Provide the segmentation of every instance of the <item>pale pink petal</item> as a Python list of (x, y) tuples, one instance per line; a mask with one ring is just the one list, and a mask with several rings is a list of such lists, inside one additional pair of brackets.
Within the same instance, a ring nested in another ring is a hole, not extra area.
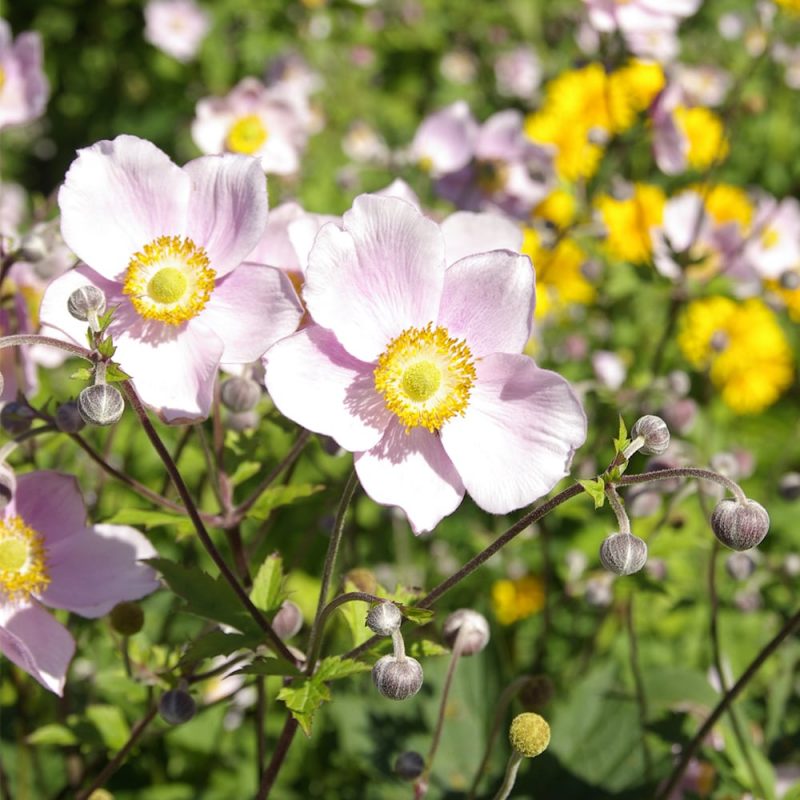
[(414, 428), (407, 433), (402, 423), (393, 418), (380, 442), (373, 448), (355, 456), (355, 468), (365, 492), (377, 503), (400, 507), (406, 514), (415, 534), (431, 530), (446, 516), (452, 513), (463, 499), (464, 485), (436, 435), (423, 428)]
[(317, 234), (323, 226), (331, 222), (341, 227), (341, 220), (335, 216), (311, 213), (306, 213), (300, 218), (290, 223), (288, 227), (288, 235), (296, 253), (300, 267), (300, 271), (304, 274), (307, 268), (310, 251), (313, 247)]
[(502, 249), (518, 252), (522, 246), (523, 236), (521, 227), (505, 217), (491, 213), (477, 213), (460, 211), (452, 214), (441, 223), (441, 229), (444, 237), (447, 264), (451, 265), (467, 256)]
[(407, 182), (399, 178), (396, 178), (386, 187), (374, 193), (380, 196), (387, 196), (396, 197), (404, 200), (417, 208), (421, 208), (421, 204), (417, 195)]
[(266, 373), (265, 384), (274, 403), (284, 415), (310, 430), (332, 436), (343, 448), (352, 451), (369, 449), (379, 441), (392, 416), (374, 387), (373, 366), (357, 360), (344, 350), (331, 332), (316, 325), (312, 325), (277, 343), (268, 351), (264, 359)]
[(123, 134), (112, 141), (105, 140), (79, 151), (78, 158), (72, 163), (59, 194), (62, 234), (69, 248), (93, 269), (107, 278), (121, 276), (135, 252), (158, 237), (165, 235), (184, 235), (191, 181), (188, 175), (150, 142)]
[(146, 537), (134, 529), (126, 526), (108, 525), (97, 525), (48, 547), (48, 566), (51, 582), (39, 598), (47, 605), (72, 611), (85, 617), (95, 618), (106, 614), (119, 602), (139, 599), (159, 588), (159, 582), (153, 569), (138, 561), (159, 555)]
[(444, 275), (444, 243), (438, 225), (422, 216), (418, 209), (397, 198), (361, 194), (343, 218), (344, 231), (331, 223), (320, 230), (310, 254), (303, 297), (315, 322), (333, 331), (346, 350), (361, 360), (370, 362), (376, 359), (390, 341), (410, 326), (423, 327), (434, 319), (439, 305)]
[(429, 116), (420, 124), (411, 146), (412, 158), (426, 162), (435, 177), (461, 169), (472, 159), (474, 146), (478, 131), (478, 126), (472, 115), (468, 104), (463, 101), (458, 101)]
[(236, 122), (236, 114), (228, 108), (228, 104), (221, 98), (207, 98), (198, 101), (196, 108), (196, 116), (191, 125), (191, 133), (193, 140), (201, 152), (208, 154), (217, 154), (225, 151), (226, 138), (231, 127)]
[(27, 672), (46, 688), (58, 695), (62, 694), (68, 668), (75, 649), (74, 641), (68, 630), (37, 604), (20, 606), (0, 605), (0, 651), (12, 662)]
[(34, 471), (17, 476), (17, 490), (5, 511), (5, 516), (19, 515), (24, 520), (25, 524), (42, 535), (48, 548), (62, 540), (70, 540), (74, 533), (84, 530), (86, 523), (86, 510), (77, 481), (74, 476), (52, 471)]
[(226, 363), (248, 363), (259, 359), (271, 345), (295, 331), (304, 312), (289, 278), (277, 268), (256, 264), (244, 263), (217, 283), (210, 300), (199, 319), (222, 339), (224, 346), (222, 360)]
[(441, 441), (447, 454), (452, 460), (469, 494), (481, 508), (493, 513), (506, 513), (529, 504), (551, 490), (558, 481), (567, 474), (574, 452), (586, 439), (586, 420), (583, 409), (566, 380), (555, 373), (538, 368), (532, 360), (522, 355), (494, 354), (477, 363), (477, 378), (464, 416), (451, 418), (441, 429)]
[(291, 223), (305, 216), (307, 212), (296, 202), (286, 202), (270, 210), (265, 229), (261, 238), (255, 249), (249, 254), (248, 260), (254, 263), (275, 266), (285, 271), (296, 272), (303, 272), (304, 266), (300, 262), (296, 251), (289, 236), (289, 227)]
[(242, 262), (256, 246), (264, 231), (267, 221), (268, 208), (265, 178), (256, 160), (245, 156), (227, 154), (220, 156), (204, 156), (186, 164), (183, 171), (190, 176), (192, 187), (189, 203), (187, 234), (195, 243), (206, 250), (212, 267), (218, 278), (228, 273)]
[(466, 257), (447, 269), (441, 307), (438, 316), (438, 324), (445, 326), (452, 337), (465, 340), (474, 357), (478, 357), (497, 352), (520, 353), (530, 337), (532, 315), (534, 308), (534, 274), (529, 257), (503, 250), (499, 250)]

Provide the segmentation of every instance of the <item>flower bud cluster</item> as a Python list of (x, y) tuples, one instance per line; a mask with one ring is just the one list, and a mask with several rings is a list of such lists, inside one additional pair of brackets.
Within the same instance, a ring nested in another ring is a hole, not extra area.
[(372, 671), (373, 682), (382, 696), (395, 700), (403, 700), (416, 694), (423, 684), (423, 672), (420, 663), (415, 659), (405, 654), (405, 648), (400, 628), (402, 616), (397, 606), (390, 602), (384, 602), (372, 607), (368, 614), (366, 624), (373, 632), (380, 636), (392, 636), (394, 653), (381, 657), (375, 664)]

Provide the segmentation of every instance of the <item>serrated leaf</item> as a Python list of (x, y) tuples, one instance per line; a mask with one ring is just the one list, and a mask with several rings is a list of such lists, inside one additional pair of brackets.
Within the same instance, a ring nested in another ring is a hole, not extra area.
[(113, 306), (108, 308), (104, 314), (98, 316), (98, 322), (100, 330), (103, 331), (108, 327), (118, 306)]
[(408, 649), (409, 655), (419, 660), (425, 658), (445, 655), (449, 655), (451, 651), (439, 644), (431, 640), (423, 639), (412, 643)]
[(121, 749), (128, 740), (130, 733), (130, 727), (122, 712), (118, 707), (109, 705), (91, 705), (86, 708), (86, 717), (97, 729), (103, 742), (109, 750), (115, 751)]
[(171, 512), (146, 509), (121, 509), (105, 521), (106, 524), (130, 525), (148, 529), (164, 526), (175, 526), (180, 533), (191, 532), (194, 528), (190, 520), (185, 516)]
[(282, 557), (277, 554), (272, 554), (266, 558), (256, 574), (250, 596), (256, 607), (268, 613), (278, 609), (287, 595), (283, 587), (284, 581)]
[(296, 667), (289, 662), (279, 657), (270, 657), (266, 658), (258, 658), (249, 664), (245, 665), (230, 674), (250, 674), (266, 676), (278, 675), (281, 676), (300, 677), (301, 673)]
[(344, 678), (362, 672), (371, 670), (371, 666), (365, 662), (357, 661), (353, 659), (345, 659), (339, 656), (333, 656), (325, 658), (321, 661), (314, 675), (314, 679), (325, 682)]
[(79, 368), (69, 376), (71, 380), (72, 379), (84, 381), (89, 381), (93, 379), (93, 373), (91, 369), (87, 368)]
[(106, 379), (107, 382), (119, 382), (131, 379), (131, 376), (124, 372), (116, 363), (110, 362), (107, 364)]
[(230, 475), (229, 480), (232, 486), (235, 487), (243, 483), (258, 473), (264, 467), (260, 462), (252, 461), (244, 461), (238, 464), (234, 472)]
[(605, 502), (605, 481), (600, 477), (593, 479), (589, 479), (579, 480), (578, 482), (584, 489), (589, 496), (593, 499), (596, 509), (601, 508)]
[(276, 508), (290, 504), (313, 495), (323, 490), (326, 486), (318, 484), (293, 484), (282, 486), (277, 486), (267, 489), (247, 513), (247, 517), (261, 521), (266, 520), (272, 511)]
[(254, 650), (263, 641), (263, 637), (233, 633), (228, 634), (221, 631), (212, 631), (191, 642), (181, 659), (181, 664), (185, 665), (220, 656), (227, 656), (239, 650), (246, 649)]
[(109, 336), (100, 341), (97, 345), (97, 352), (106, 358), (111, 358), (117, 350), (113, 343), (112, 338)]
[(50, 723), (39, 728), (26, 737), (26, 742), (31, 745), (69, 746), (78, 744), (78, 740), (74, 732), (67, 727), (63, 725), (55, 723)]
[(619, 421), (619, 430), (618, 437), (613, 440), (615, 449), (615, 454), (617, 455), (621, 453), (630, 442), (628, 436), (628, 432), (623, 419), (620, 414)]
[(298, 684), (282, 688), (277, 695), (277, 699), (283, 701), (293, 716), (297, 720), (306, 736), (310, 736), (313, 715), (320, 706), (331, 699), (330, 691), (324, 682), (317, 681), (316, 677), (306, 678)]
[(427, 609), (411, 606), (401, 606), (400, 608), (403, 616), (412, 622), (418, 625), (425, 625), (432, 621), (435, 616), (435, 612), (431, 609)]

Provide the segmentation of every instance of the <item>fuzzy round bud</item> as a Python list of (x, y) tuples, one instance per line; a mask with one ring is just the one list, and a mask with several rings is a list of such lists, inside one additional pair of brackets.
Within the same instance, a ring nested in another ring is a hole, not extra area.
[(15, 401), (10, 401), (4, 405), (0, 413), (0, 426), (8, 433), (12, 435), (17, 435), (25, 432), (29, 429), (34, 418), (34, 412), (28, 405)]
[(180, 688), (167, 691), (161, 697), (159, 701), (159, 714), (166, 722), (172, 725), (176, 725), (185, 723), (192, 719), (196, 712), (196, 703), (190, 694), (185, 690)]
[(375, 664), (372, 670), (373, 682), (383, 696), (395, 700), (404, 700), (416, 694), (422, 686), (423, 680), (423, 671), (419, 662), (415, 659), (408, 656), (398, 658), (393, 655), (386, 655), (379, 659)]
[(303, 617), (302, 612), (297, 604), (288, 600), (284, 600), (272, 621), (272, 626), (275, 631), (281, 640), (288, 640), (297, 634), (303, 626)]
[(748, 500), (744, 503), (729, 499), (723, 499), (716, 506), (711, 517), (711, 527), (718, 540), (723, 544), (735, 550), (742, 551), (751, 549), (760, 544), (768, 533), (770, 521), (767, 511), (756, 501)]
[(551, 679), (545, 675), (533, 675), (522, 688), (519, 695), (520, 701), (525, 708), (529, 710), (535, 710), (540, 709), (547, 705), (553, 697), (555, 692), (555, 688)]
[(11, 500), (16, 489), (16, 479), (12, 470), (5, 464), (0, 464), (0, 510), (4, 508)]
[(232, 377), (224, 382), (221, 387), (220, 396), (223, 405), (231, 411), (238, 413), (249, 411), (256, 406), (261, 396), (261, 388), (256, 382), (248, 378), (238, 377)]
[(729, 555), (725, 562), (725, 568), (730, 577), (738, 581), (744, 581), (752, 575), (756, 568), (756, 561), (751, 553), (743, 552), (736, 552)]
[(258, 427), (260, 420), (259, 413), (252, 411), (229, 413), (226, 422), (228, 428), (237, 432), (241, 432), (254, 429)]
[(415, 751), (408, 751), (399, 755), (395, 761), (394, 770), (396, 775), (402, 779), (408, 781), (414, 781), (423, 773), (425, 766), (425, 761), (421, 754)]
[(79, 432), (85, 425), (84, 420), (80, 413), (76, 402), (72, 401), (68, 401), (58, 406), (54, 416), (56, 426), (59, 431), (70, 434)]
[(630, 575), (637, 572), (643, 568), (647, 560), (647, 545), (642, 539), (629, 533), (613, 533), (603, 540), (600, 550), (600, 560), (604, 567), (611, 572), (621, 576)]
[(69, 314), (76, 319), (83, 321), (89, 320), (91, 314), (101, 315), (105, 310), (106, 306), (106, 299), (104, 293), (96, 287), (90, 285), (86, 285), (77, 289), (70, 294), (67, 303)]
[(124, 601), (115, 605), (110, 612), (110, 621), (114, 630), (124, 636), (131, 636), (137, 633), (142, 629), (144, 622), (144, 614), (141, 608), (137, 603), (130, 601)]
[(788, 472), (779, 479), (778, 486), (778, 493), (783, 499), (791, 501), (800, 499), (800, 473), (796, 472)]
[(402, 615), (396, 604), (389, 602), (382, 602), (371, 607), (366, 618), (366, 626), (374, 633), (380, 636), (390, 636), (399, 629), (402, 622)]
[(524, 712), (513, 719), (509, 731), (509, 740), (513, 749), (520, 754), (530, 758), (538, 756), (547, 749), (550, 741), (550, 726), (544, 718), (533, 712)]
[(80, 415), (87, 424), (106, 426), (116, 423), (122, 416), (124, 409), (124, 400), (120, 391), (110, 384), (97, 384), (83, 389), (78, 396), (77, 405)]
[(644, 443), (640, 451), (646, 455), (661, 455), (667, 450), (670, 442), (670, 434), (666, 422), (659, 417), (652, 415), (645, 415), (635, 422), (631, 430), (631, 439), (635, 439), (640, 436), (644, 438)]
[[(452, 649), (456, 643), (456, 639), (461, 635), (461, 655), (471, 655), (482, 651), (488, 644), (490, 637), (489, 625), (485, 617), (476, 611), (469, 609), (459, 609), (448, 616), (444, 622), (443, 631), (443, 638), (447, 645)], [(463, 635), (461, 632), (464, 627)]]

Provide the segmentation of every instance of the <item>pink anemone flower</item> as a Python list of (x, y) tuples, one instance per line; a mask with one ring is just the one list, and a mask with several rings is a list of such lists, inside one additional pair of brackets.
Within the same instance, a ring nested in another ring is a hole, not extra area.
[(144, 13), (146, 25), (144, 35), (146, 40), (178, 61), (187, 62), (194, 58), (209, 30), (211, 22), (209, 15), (192, 0), (152, 0), (145, 5)]
[(266, 385), (277, 407), (290, 418), (313, 431), (330, 435), (344, 448), (355, 453), (355, 469), (366, 492), (378, 503), (401, 507), (416, 533), (432, 529), (458, 507), (466, 491), (487, 512), (505, 513), (529, 504), (550, 490), (566, 474), (575, 449), (585, 440), (586, 416), (568, 383), (560, 375), (541, 369), (521, 351), (529, 339), (534, 300), (534, 275), (528, 258), (504, 249), (468, 255), (449, 265), (443, 229), (410, 204), (398, 198), (361, 195), (342, 219), (342, 227), (330, 223), (321, 229), (309, 256), (304, 299), (315, 323), (278, 343), (265, 355)]
[(6, 21), (0, 19), (0, 130), (8, 126), (27, 123), (40, 117), (44, 111), (49, 95), (49, 84), (43, 71), (41, 38), (37, 32), (26, 32), (19, 35), (16, 41), (12, 41), (11, 30)]
[(158, 555), (146, 538), (139, 532), (126, 526), (102, 525), (87, 527), (85, 508), (75, 477), (43, 470), (18, 476), (16, 489), (0, 520), (0, 652), (51, 691), (61, 695), (75, 646), (71, 633), (45, 610), (44, 606), (65, 609), (84, 617), (95, 618), (105, 615), (119, 602), (139, 599), (160, 587), (155, 572), (138, 561)]
[(219, 363), (242, 364), (258, 360), (272, 343), (294, 331), (303, 312), (289, 279), (277, 268), (243, 262), (259, 241), (268, 217), (265, 180), (256, 159), (232, 155), (199, 158), (180, 168), (150, 142), (129, 136), (121, 136), (80, 151), (59, 194), (64, 240), (85, 264), (50, 283), (43, 299), (40, 315), (42, 323), (83, 344), (87, 325), (69, 316), (67, 297), (80, 286), (91, 284), (105, 292), (108, 307), (117, 307), (109, 330), (117, 349), (114, 358), (131, 377), (141, 398), (169, 424), (205, 418), (209, 412)]

